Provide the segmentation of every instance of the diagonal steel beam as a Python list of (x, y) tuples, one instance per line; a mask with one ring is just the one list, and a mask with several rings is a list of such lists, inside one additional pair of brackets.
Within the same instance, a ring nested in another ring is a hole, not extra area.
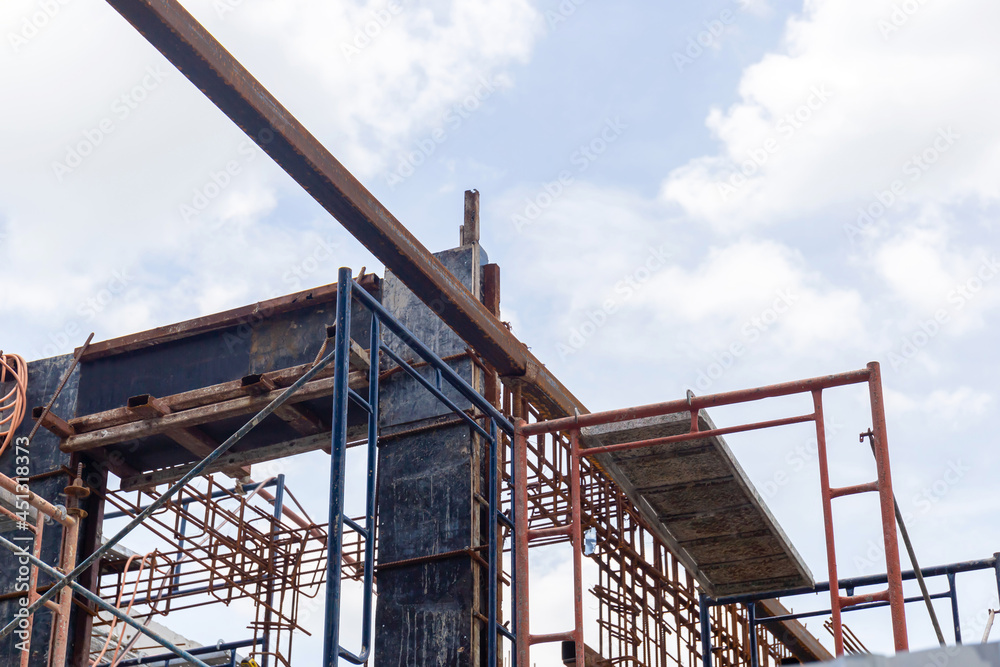
[(586, 408), (531, 354), (526, 347), (461, 284), (314, 136), (257, 81), (204, 27), (175, 0), (107, 0), (132, 25), (334, 217), (447, 323), (454, 331), (504, 376), (525, 376), (525, 392), (550, 418), (586, 412)]

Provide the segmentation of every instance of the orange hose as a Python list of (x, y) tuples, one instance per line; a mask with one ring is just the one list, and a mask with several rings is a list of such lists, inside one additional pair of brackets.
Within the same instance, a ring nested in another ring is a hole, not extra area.
[(6, 355), (0, 352), (0, 383), (11, 381), (15, 382), (13, 388), (5, 395), (0, 398), (0, 457), (5, 452), (7, 448), (14, 439), (16, 431), (21, 424), (26, 413), (27, 399), (27, 385), (28, 379), (27, 364), (21, 355)]

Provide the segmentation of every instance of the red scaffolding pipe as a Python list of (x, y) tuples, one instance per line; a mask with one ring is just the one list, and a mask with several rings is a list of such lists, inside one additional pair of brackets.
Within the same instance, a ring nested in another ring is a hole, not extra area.
[[(831, 500), (839, 496), (876, 491), (879, 495), (888, 580), (888, 589), (873, 595), (889, 601), (896, 652), (908, 650), (901, 573), (897, 540), (880, 368), (878, 362), (870, 362), (865, 369), (838, 374), (760, 387), (533, 423), (517, 420), (515, 426), (513, 463), (517, 472), (513, 499), (516, 523), (514, 556), (518, 572), (516, 598), (519, 623), (516, 650), (518, 665), (530, 665), (530, 645), (572, 639), (575, 644), (577, 665), (584, 664), (580, 465), (582, 457), (811, 421), (816, 425), (820, 480), (830, 582), (838, 581)], [(823, 389), (862, 383), (868, 383), (876, 454), (877, 481), (848, 487), (834, 488), (830, 486), (822, 396)], [(529, 623), (528, 566), (529, 541), (556, 533), (570, 533), (574, 568), (574, 631), (531, 636)], [(528, 530), (527, 437), (567, 431), (570, 437), (571, 524), (533, 532)], [(699, 430), (697, 416), (700, 409), (810, 392), (815, 408), (812, 414), (703, 431)], [(579, 439), (581, 428), (684, 412), (691, 412), (691, 429), (688, 433), (581, 450)], [(841, 596), (836, 586), (830, 590), (836, 652), (839, 657), (845, 653), (840, 609), (859, 603), (858, 597)]]

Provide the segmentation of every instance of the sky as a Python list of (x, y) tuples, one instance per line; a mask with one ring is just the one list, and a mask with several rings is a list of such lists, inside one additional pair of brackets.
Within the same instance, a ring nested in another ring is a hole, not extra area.
[[(184, 0), (183, 4), (433, 252), (457, 245), (465, 189), (481, 191), (483, 246), (502, 270), (502, 315), (516, 334), (592, 411), (744, 388), (882, 364), (894, 487), (922, 566), (988, 557), (1000, 549), (994, 482), (1000, 456), (985, 429), (996, 412), (998, 265), (995, 215), (1000, 205), (1000, 128), (995, 122), (1000, 54), (994, 34), (1000, 6), (986, 0), (717, 0), (699, 3), (577, 0)], [(338, 266), (381, 272), (381, 265), (106, 4), (95, 0), (3, 0), (0, 23), (0, 347), (33, 359), (68, 353), (93, 330), (101, 340), (335, 281)], [(814, 446), (807, 428), (730, 437), (729, 445), (818, 580), (827, 579)], [(870, 480), (871, 456), (855, 436), (871, 425), (865, 393), (831, 392), (831, 473), (836, 485)], [(871, 498), (843, 500), (835, 508), (841, 576), (880, 573), (877, 515)], [(984, 610), (999, 605), (991, 576), (962, 575), (958, 581), (965, 635), (982, 636)], [(847, 618), (870, 649), (891, 651), (885, 610)], [(711, 412), (719, 425), (792, 414), (799, 401)], [(924, 611), (911, 605), (911, 646), (935, 645)], [(569, 553), (539, 565), (540, 587), (564, 573)], [(937, 603), (951, 639), (948, 607)], [(820, 622), (808, 627), (830, 644)], [(791, 601), (797, 610), (824, 600)], [(533, 616), (559, 615), (538, 606)]]

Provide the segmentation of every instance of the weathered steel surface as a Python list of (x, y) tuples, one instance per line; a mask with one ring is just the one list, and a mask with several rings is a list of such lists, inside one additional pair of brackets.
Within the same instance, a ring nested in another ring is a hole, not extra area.
[(526, 377), (525, 389), (550, 418), (586, 411), (582, 405), (475, 296), (468, 291), (313, 135), (258, 82), (226, 49), (175, 0), (107, 0), (132, 25), (334, 217), (426, 303), (465, 341), (487, 359), (503, 375)]
[[(93, 344), (87, 350), (81, 359), (92, 360), (145, 348), (231, 327), (239, 327), (303, 308), (314, 308), (321, 304), (331, 304), (336, 300), (337, 284), (326, 285), (185, 321)], [(360, 286), (375, 294), (378, 289), (378, 278), (372, 274), (359, 279)]]
[[(643, 503), (649, 507), (702, 584), (711, 595), (722, 595), (805, 586), (813, 583), (810, 572), (773, 517), (721, 437), (710, 437), (637, 449), (618, 451), (603, 455)], [(650, 417), (580, 429), (583, 449), (682, 434), (690, 430), (691, 413), (682, 412), (658, 417)], [(704, 412), (699, 414), (699, 430), (716, 428)]]
[[(477, 446), (467, 425), (436, 425), (452, 412), (409, 376), (398, 372), (380, 383), (380, 417), (382, 433), (396, 431), (401, 434), (380, 442), (378, 467), (379, 485), (378, 517), (379, 563), (395, 565), (379, 571), (374, 664), (471, 667), (480, 664), (484, 625), (472, 614), (485, 612), (485, 587), (481, 572), (467, 550), (480, 544), (473, 497), (479, 472), (474, 455)], [(464, 351), (466, 345), (389, 270), (383, 284), (383, 305), (438, 356), (448, 357)], [(481, 250), (476, 244), (436, 254), (442, 264), (459, 277), (470, 294), (479, 294)], [(482, 375), (466, 357), (448, 363), (465, 380), (478, 387)], [(403, 343), (383, 328), (383, 342), (407, 361), (415, 356)], [(471, 406), (468, 400), (445, 388), (445, 392), (462, 410)], [(425, 366), (421, 372), (433, 382), (434, 374)]]
[[(195, 462), (197, 457), (164, 432), (151, 429), (135, 430), (139, 435), (123, 439), (119, 434), (137, 426), (124, 406), (130, 398), (146, 394), (163, 398), (199, 394), (207, 387), (219, 387), (218, 401), (246, 401), (247, 409), (234, 414), (220, 412), (195, 425), (211, 442), (220, 443), (243, 425), (254, 407), (262, 401), (238, 389), (242, 377), (311, 364), (327, 339), (327, 326), (333, 323), (334, 307), (329, 298), (337, 292), (333, 285), (173, 325), (91, 346), (101, 352), (93, 357), (89, 351), (79, 370), (79, 400), (70, 413), (61, 412), (58, 405), (53, 413), (67, 418), (79, 431), (63, 443), (65, 451), (99, 446), (122, 477)], [(232, 455), (270, 448), (272, 458), (282, 455), (272, 446), (300, 438), (301, 434), (291, 422), (277, 414), (270, 416), (233, 449)], [(331, 411), (328, 393), (321, 394), (297, 404), (321, 424), (329, 425)], [(356, 305), (352, 327), (355, 340), (364, 340), (371, 318), (366, 309)], [(119, 422), (103, 420), (95, 433), (91, 421), (110, 412), (125, 414)], [(180, 402), (169, 419), (183, 419), (190, 406)], [(371, 276), (362, 283), (378, 295), (379, 280)], [(359, 409), (352, 409), (352, 424), (365, 422)], [(81, 438), (91, 443), (84, 447), (75, 447), (74, 443)], [(306, 391), (296, 398), (310, 396)]]

